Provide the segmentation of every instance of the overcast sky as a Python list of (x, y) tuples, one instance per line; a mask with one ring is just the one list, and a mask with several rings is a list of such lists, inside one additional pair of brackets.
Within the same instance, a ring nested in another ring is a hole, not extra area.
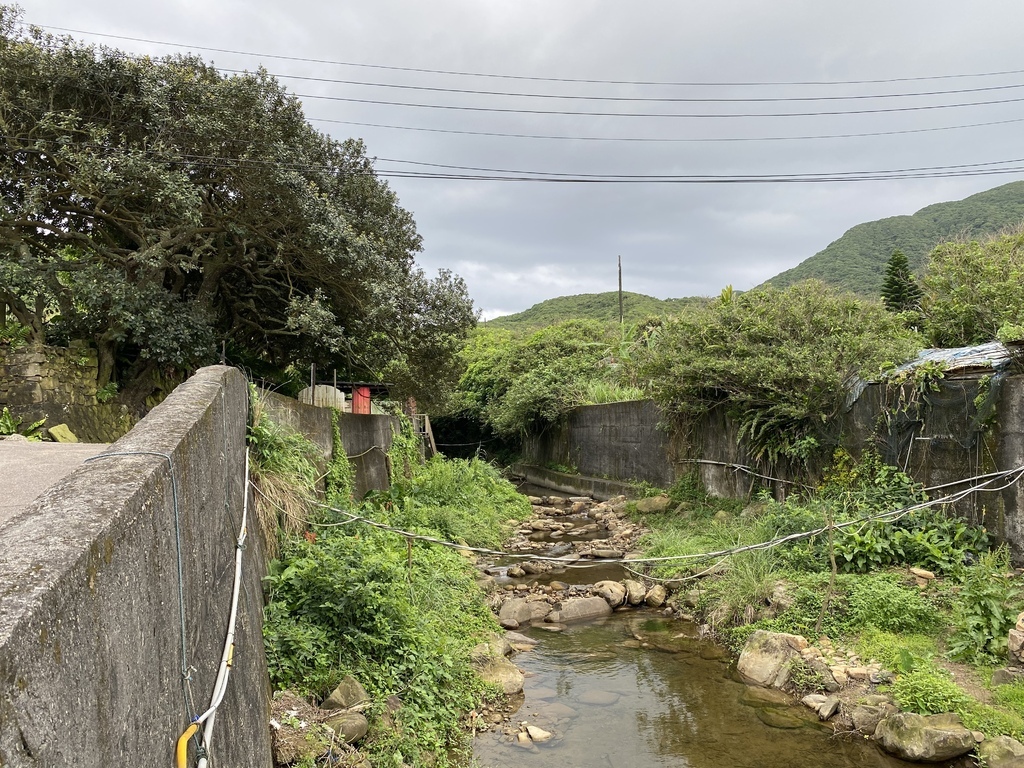
[[(1022, 168), (1024, 123), (1024, 57), (1020, 56), (1024, 6), (1019, 0), (859, 0), (720, 0), (716, 2), (546, 0), (163, 0), (159, 3), (119, 0), (29, 0), (21, 3), (27, 23), (182, 44), (224, 69), (254, 69), (262, 64), (303, 99), (308, 119), (337, 138), (362, 137), (379, 170), (479, 174), (394, 161), (519, 171), (565, 177), (699, 175), (741, 177), (861, 172), (988, 164), (985, 168)], [(1024, 177), (1013, 174), (822, 183), (567, 183), (400, 178), (388, 181), (415, 218), (425, 246), (418, 262), (429, 272), (448, 267), (464, 277), (484, 318), (520, 310), (554, 296), (616, 289), (616, 256), (623, 256), (624, 288), (662, 298), (714, 294), (727, 284), (745, 290), (811, 256), (858, 222), (913, 212), (933, 202), (955, 199)], [(182, 48), (74, 33), (80, 39), (153, 55), (182, 52)], [(338, 98), (425, 104), (434, 108), (359, 103)], [(856, 112), (860, 114), (771, 117), (765, 113)], [(504, 78), (404, 71), (397, 68), (513, 76)], [(388, 88), (379, 84), (455, 89), (474, 93)], [(377, 84), (363, 85), (290, 79), (286, 75)], [(727, 99), (715, 102), (658, 101), (654, 99)], [(201, 47), (263, 54), (240, 55)], [(474, 135), (484, 133), (563, 138)]]

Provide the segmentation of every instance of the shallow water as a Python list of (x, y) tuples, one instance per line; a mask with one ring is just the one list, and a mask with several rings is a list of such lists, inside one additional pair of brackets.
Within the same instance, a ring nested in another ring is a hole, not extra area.
[(699, 639), (692, 624), (664, 620), (651, 613), (629, 612), (616, 615), (600, 623), (572, 626), (556, 634), (533, 628), (525, 631), (541, 643), (533, 650), (519, 654), (514, 661), (527, 672), (524, 702), (511, 721), (534, 724), (554, 734), (552, 741), (524, 749), (499, 732), (478, 734), (473, 754), (484, 768), (649, 768), (665, 766), (707, 768), (907, 768), (913, 764), (891, 758), (863, 738), (849, 740), (834, 736), (805, 708), (756, 703), (757, 691), (734, 680), (722, 649)]

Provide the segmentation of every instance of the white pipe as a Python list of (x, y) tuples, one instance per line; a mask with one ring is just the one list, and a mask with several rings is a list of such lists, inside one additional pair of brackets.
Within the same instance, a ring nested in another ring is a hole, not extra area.
[(206, 755), (200, 758), (197, 768), (207, 768), (211, 747), (216, 711), (222, 702), (226, 693), (228, 680), (233, 662), (235, 629), (242, 576), (242, 553), (247, 534), (247, 516), (249, 492), (249, 454), (247, 449), (245, 466), (243, 513), (241, 528), (236, 545), (234, 579), (228, 627), (220, 665), (212, 694), (209, 708), (194, 721), (205, 724), (203, 735), (203, 745)]

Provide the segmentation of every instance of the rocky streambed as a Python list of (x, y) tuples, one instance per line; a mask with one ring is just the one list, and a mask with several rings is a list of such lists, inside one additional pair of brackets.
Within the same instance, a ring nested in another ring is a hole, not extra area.
[[(508, 544), (509, 551), (552, 558), (480, 563), (482, 582), (489, 588), (491, 605), (507, 633), (477, 647), (477, 668), (509, 694), (506, 704), (474, 713), (475, 756), (482, 766), (660, 766), (664, 765), (789, 767), (906, 766), (926, 761), (934, 765), (969, 765), (982, 734), (969, 732), (951, 716), (924, 717), (901, 712), (877, 686), (891, 680), (891, 673), (822, 639), (813, 644), (798, 636), (756, 631), (736, 661), (692, 620), (687, 592), (672, 595), (663, 585), (648, 583), (627, 569), (642, 529), (624, 516), (625, 499), (601, 503), (585, 498), (531, 497), (535, 515)], [(1001, 738), (978, 746), (991, 765), (1018, 766), (1017, 743)], [(825, 683), (824, 693), (803, 697), (794, 694), (792, 669), (812, 670)]]

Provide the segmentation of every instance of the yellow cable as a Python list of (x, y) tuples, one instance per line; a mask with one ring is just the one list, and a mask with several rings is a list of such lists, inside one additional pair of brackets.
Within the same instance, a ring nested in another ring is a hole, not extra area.
[(176, 764), (177, 768), (186, 768), (187, 762), (188, 741), (197, 731), (199, 727), (199, 723), (192, 723), (181, 735), (178, 740), (176, 750)]

